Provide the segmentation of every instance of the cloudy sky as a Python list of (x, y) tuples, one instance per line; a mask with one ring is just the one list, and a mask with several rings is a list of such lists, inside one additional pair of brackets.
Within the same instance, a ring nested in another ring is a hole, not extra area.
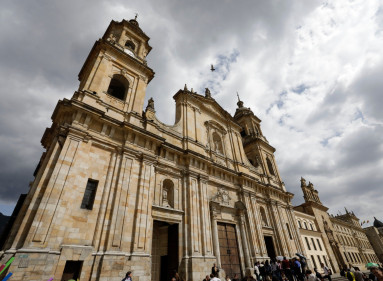
[[(333, 214), (344, 211), (344, 206), (353, 211), (363, 220), (371, 220), (374, 215), (383, 220), (383, 121), (383, 1), (374, 0), (300, 1), (285, 0), (275, 1), (178, 1), (174, 0), (158, 1), (39, 1), (27, 0), (23, 1), (3, 0), (0, 9), (0, 127), (0, 212), (10, 214), (20, 193), (26, 193), (42, 151), (40, 140), (45, 128), (51, 125), (50, 117), (58, 100), (71, 97), (78, 86), (77, 75), (94, 42), (102, 36), (110, 21), (133, 18), (137, 11), (140, 26), (151, 38), (150, 43), (153, 48), (147, 61), (157, 74), (149, 85), (146, 99), (154, 97), (158, 117), (169, 125), (174, 122), (173, 94), (186, 84), (201, 94), (206, 86), (210, 88), (214, 98), (230, 113), (235, 113), (237, 90), (244, 102), (262, 121), (263, 133), (277, 150), (276, 157), (280, 172), (288, 190), (295, 193), (294, 205), (303, 202), (299, 180), (301, 176), (314, 183), (323, 201)], [(211, 62), (217, 70), (211, 74), (209, 70)]]

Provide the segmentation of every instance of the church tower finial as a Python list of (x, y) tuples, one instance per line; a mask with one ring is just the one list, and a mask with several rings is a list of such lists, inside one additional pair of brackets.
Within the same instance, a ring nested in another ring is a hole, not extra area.
[(238, 108), (243, 108), (244, 106), (243, 105), (243, 101), (241, 101), (237, 90), (238, 103), (237, 101)]

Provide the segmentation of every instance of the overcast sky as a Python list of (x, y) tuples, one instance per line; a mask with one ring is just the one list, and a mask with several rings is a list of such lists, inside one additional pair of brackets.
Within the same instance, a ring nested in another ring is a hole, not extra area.
[[(153, 96), (158, 117), (166, 123), (173, 124), (175, 114), (172, 96), (186, 83), (197, 92), (203, 93), (205, 87), (209, 87), (216, 101), (231, 114), (235, 112), (237, 91), (244, 102), (262, 121), (263, 133), (277, 150), (276, 155), (277, 164), (288, 191), (295, 193), (294, 204), (303, 203), (299, 180), (301, 176), (314, 183), (324, 204), (335, 214), (347, 207), (363, 220), (372, 220), (374, 215), (383, 220), (383, 121), (383, 1), (372, 0), (336, 1), (221, 1), (216, 0), (204, 1), (77, 1), (26, 1), (3, 0), (0, 9), (0, 166), (0, 212), (10, 215), (20, 193), (26, 193), (34, 170), (43, 151), (40, 142), (44, 130), (51, 125), (50, 117), (58, 100), (71, 97), (78, 86), (77, 75), (94, 42), (102, 36), (111, 20), (131, 19), (137, 11), (140, 26), (151, 39), (152, 52), (148, 55), (148, 63), (157, 73), (147, 89), (146, 100)], [(209, 70), (211, 62), (217, 70), (211, 74)]]

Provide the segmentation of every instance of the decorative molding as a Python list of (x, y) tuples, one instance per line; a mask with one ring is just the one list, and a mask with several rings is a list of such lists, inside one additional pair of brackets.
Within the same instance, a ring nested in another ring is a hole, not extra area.
[(229, 194), (224, 188), (220, 187), (217, 192), (211, 199), (211, 201), (219, 203), (225, 205), (230, 205), (231, 197), (230, 198)]

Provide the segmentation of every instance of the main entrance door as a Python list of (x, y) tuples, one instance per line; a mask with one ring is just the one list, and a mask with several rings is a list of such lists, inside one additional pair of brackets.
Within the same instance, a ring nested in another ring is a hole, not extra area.
[[(238, 246), (236, 234), (235, 225), (230, 224), (218, 223), (218, 235), (219, 239), (220, 253), (221, 265), (226, 274), (232, 279), (236, 273), (241, 278), (241, 270), (238, 250)], [(220, 276), (221, 279), (226, 277), (224, 276)]]
[(154, 221), (153, 225), (152, 256), (152, 262), (151, 281), (166, 281), (170, 280), (172, 275), (174, 271), (178, 271), (178, 224), (170, 224), (166, 222), (158, 221)]
[(276, 257), (273, 241), (272, 237), (270, 236), (264, 236), (264, 238), (266, 246), (267, 253), (270, 258), (273, 259)]

